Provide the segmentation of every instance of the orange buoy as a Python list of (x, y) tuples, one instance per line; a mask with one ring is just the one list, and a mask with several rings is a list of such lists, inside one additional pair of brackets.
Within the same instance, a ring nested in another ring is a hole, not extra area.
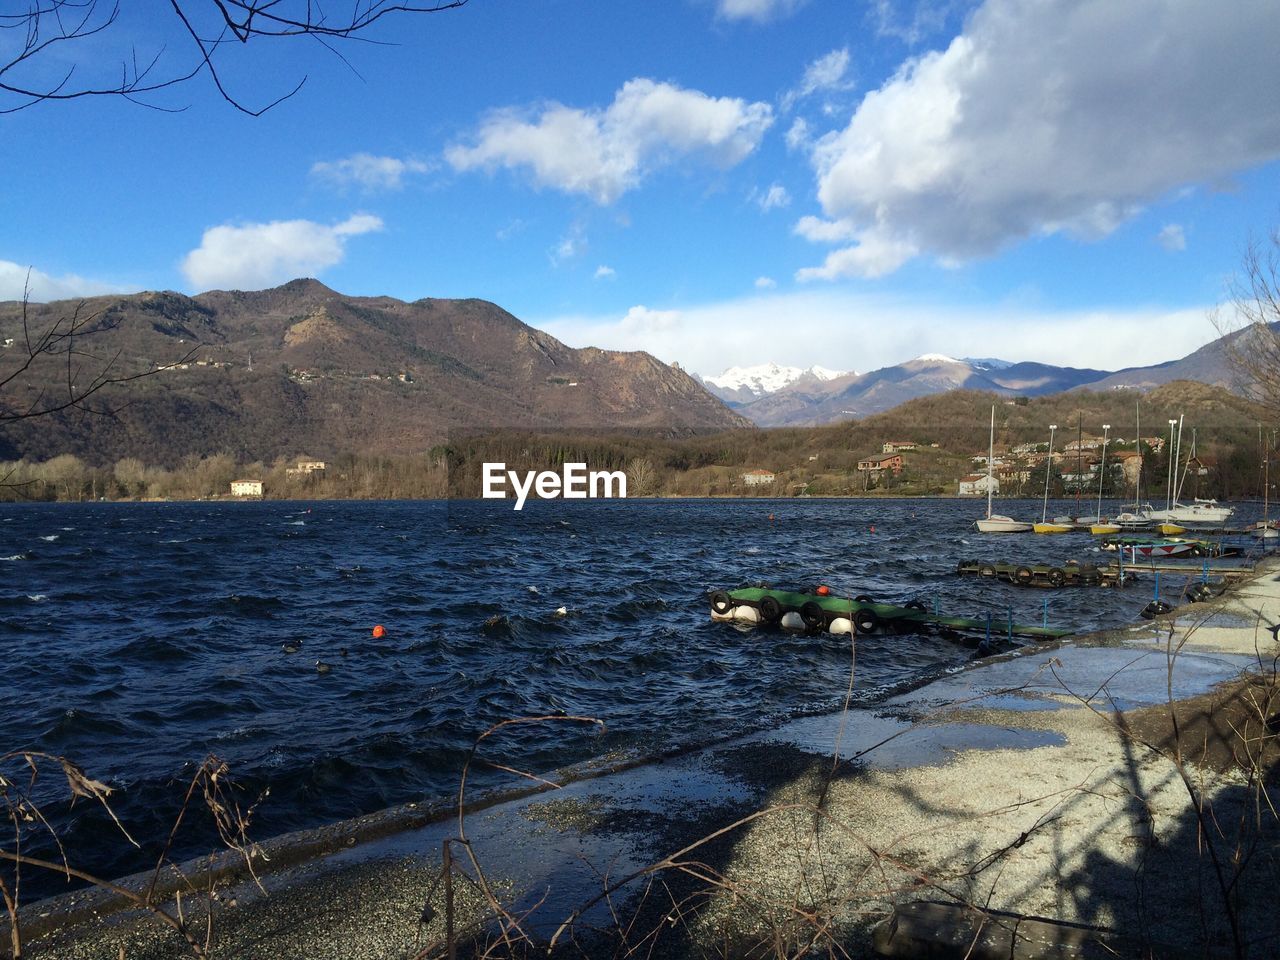
[(821, 585), (816, 588), (816, 594), (820, 596), (826, 596), (830, 594), (830, 587), (826, 585)]
[(384, 637), (386, 631), (383, 625), (379, 624), (372, 628), (372, 636), (375, 638), (380, 638)]
[(870, 528), (870, 532), (875, 534), (876, 530), (875, 525), (871, 525)]

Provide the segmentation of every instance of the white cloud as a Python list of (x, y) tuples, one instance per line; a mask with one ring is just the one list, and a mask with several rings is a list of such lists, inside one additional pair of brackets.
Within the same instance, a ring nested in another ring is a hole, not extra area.
[(181, 268), (189, 283), (198, 290), (217, 289), (262, 289), (302, 276), (312, 276), (340, 262), (345, 255), (345, 246), (348, 238), (383, 229), (383, 222), (377, 216), (358, 214), (341, 223), (331, 226), (305, 220), (277, 221), (213, 227), (204, 232), (200, 247), (188, 253), (182, 262)]
[[(1154, 0), (987, 0), (947, 48), (906, 62), (890, 80), (864, 98), (846, 128), (823, 137), (812, 151), (820, 201), (827, 218), (853, 223), (865, 239), (871, 230), (878, 264), (892, 261), (880, 255), (892, 248), (961, 259), (990, 254), (1008, 243), (1034, 235), (1062, 231), (1085, 237), (1104, 236), (1146, 204), (1187, 184), (1212, 180), (1280, 158), (1280, 58), (1280, 21), (1270, 0), (1241, 0), (1226, 16), (1211, 5)], [(813, 274), (843, 275), (830, 260)], [(843, 259), (855, 271), (864, 257), (849, 251)]]
[(337, 161), (314, 163), (311, 169), (311, 175), (339, 186), (355, 185), (369, 191), (401, 189), (406, 174), (422, 174), (430, 171), (432, 166), (421, 160), (406, 160), (384, 156), (377, 156), (362, 152)]
[[(646, 351), (703, 373), (716, 374), (730, 366), (773, 362), (802, 367), (814, 365), (869, 371), (932, 351), (955, 356), (992, 355), (1012, 361), (1032, 360), (1084, 367), (1147, 365), (1180, 358), (1217, 337), (1206, 306), (1160, 309), (1101, 308), (1088, 311), (1056, 311), (1007, 305), (962, 306), (880, 295), (853, 294), (832, 288), (808, 289), (796, 292), (763, 292), (728, 301), (655, 312), (638, 306), (621, 319), (616, 315), (525, 318), (570, 345)], [(1108, 363), (1096, 352), (1098, 343), (1107, 343)], [(974, 343), (999, 344), (977, 352)], [(776, 335), (781, 323), (789, 333), (784, 339)]]
[(728, 20), (751, 20), (762, 23), (788, 16), (801, 6), (804, 0), (718, 0), (717, 9), (719, 16)]
[(1178, 224), (1169, 223), (1164, 226), (1157, 235), (1157, 242), (1166, 250), (1173, 252), (1178, 252), (1186, 250), (1186, 240), (1184, 228)]
[(766, 276), (758, 276), (754, 282), (755, 288), (759, 290), (766, 290), (776, 288), (777, 284), (773, 278)]
[(498, 230), (495, 235), (500, 240), (505, 241), (522, 232), (529, 226), (523, 219), (517, 218)]
[(876, 24), (877, 34), (882, 37), (893, 37), (911, 46), (915, 46), (942, 29), (950, 18), (973, 5), (972, 0), (936, 0), (930, 3), (917, 3), (907, 4), (911, 9), (910, 18), (901, 15), (894, 0), (875, 0), (872, 10)]
[(579, 221), (570, 226), (568, 233), (549, 251), (549, 257), (553, 266), (559, 266), (564, 263), (577, 259), (585, 254), (589, 246), (584, 227)]
[(47, 302), (66, 299), (76, 299), (110, 293), (131, 292), (129, 288), (85, 278), (74, 274), (55, 276), (8, 260), (0, 260), (0, 301), (24, 299), (24, 291), (29, 291), (29, 301), (34, 302)]
[(676, 330), (681, 318), (681, 312), (673, 310), (653, 310), (642, 305), (630, 307), (628, 312), (618, 323), (618, 327), (630, 335), (646, 337)]
[(762, 211), (768, 212), (773, 209), (786, 207), (790, 204), (791, 198), (787, 190), (781, 184), (775, 183), (762, 193), (756, 192), (754, 196), (755, 201)]
[(783, 109), (788, 110), (798, 101), (819, 92), (849, 89), (853, 85), (845, 78), (851, 61), (848, 47), (831, 51), (808, 65), (799, 86), (783, 95), (782, 100)]
[(511, 109), (495, 112), (482, 122), (471, 146), (456, 144), (444, 151), (447, 161), (458, 171), (529, 168), (536, 184), (565, 192), (585, 195), (601, 205), (611, 204), (627, 191), (636, 188), (648, 173), (685, 156), (702, 156), (717, 166), (732, 167), (754, 151), (774, 118), (768, 104), (725, 97), (720, 98), (639, 77), (625, 83), (606, 110), (582, 110), (551, 102), (528, 118)]
[(789, 151), (808, 150), (812, 143), (812, 136), (809, 125), (803, 118), (797, 117), (785, 135), (785, 141)]
[(898, 240), (874, 230), (860, 234), (858, 244), (828, 253), (822, 266), (798, 269), (795, 275), (797, 280), (804, 282), (815, 280), (831, 280), (853, 276), (872, 279), (893, 273), (919, 251), (910, 242)]
[(614, 279), (616, 276), (616, 270), (604, 264), (598, 266), (594, 274), (594, 279), (598, 280), (607, 279)]
[(799, 219), (792, 230), (795, 234), (816, 243), (833, 243), (853, 239), (857, 234), (857, 229), (848, 221), (828, 221), (807, 214)]

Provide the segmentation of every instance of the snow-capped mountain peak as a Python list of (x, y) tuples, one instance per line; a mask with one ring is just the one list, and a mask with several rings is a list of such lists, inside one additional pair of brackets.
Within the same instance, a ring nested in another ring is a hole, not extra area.
[(963, 358), (963, 362), (968, 364), (974, 368), (980, 370), (998, 371), (1006, 369), (1014, 365), (1013, 362), (994, 358)]
[(821, 381), (829, 381), (845, 375), (852, 371), (840, 371), (832, 370), (816, 365), (809, 368), (807, 372), (811, 374), (817, 379)]
[(816, 366), (806, 369), (771, 363), (742, 367), (732, 367), (717, 376), (702, 376), (703, 382), (727, 391), (745, 390), (757, 397), (773, 393), (807, 376), (819, 381), (827, 381), (844, 375), (845, 371), (837, 371)]
[(927, 353), (914, 358), (914, 362), (941, 363), (945, 363), (952, 364), (961, 363), (961, 361), (946, 355), (935, 353)]

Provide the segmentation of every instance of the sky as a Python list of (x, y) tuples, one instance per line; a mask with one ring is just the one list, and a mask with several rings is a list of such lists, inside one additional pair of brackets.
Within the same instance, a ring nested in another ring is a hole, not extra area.
[[(1115, 0), (654, 0), (644, 3), (473, 0), (457, 10), (387, 17), (355, 42), (265, 38), (217, 47), (218, 79), (241, 105), (258, 109), (301, 87), (258, 117), (221, 100), (206, 71), (186, 83), (132, 99), (92, 97), (39, 103), (0, 116), (0, 299), (63, 299), (111, 291), (257, 289), (312, 275), (345, 295), (485, 298), (571, 345), (644, 350), (704, 375), (762, 362), (866, 371), (928, 353), (1112, 369), (1177, 359), (1213, 339), (1245, 248), (1280, 227), (1280, 25), (1273, 1)], [(0, 82), (52, 86), (109, 82), (125, 64), (154, 62), (149, 79), (189, 72), (195, 47), (167, 6), (133, 5), (93, 37), (56, 44), (3, 73)], [(0, 70), (18, 54), (18, 31), (1, 30)], [(196, 31), (213, 32), (204, 1), (187, 3)], [(0, 92), (0, 111), (23, 102)]]

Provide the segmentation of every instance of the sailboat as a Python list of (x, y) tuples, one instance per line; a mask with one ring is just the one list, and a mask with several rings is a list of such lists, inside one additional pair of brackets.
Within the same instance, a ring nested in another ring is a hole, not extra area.
[(1124, 530), (1143, 530), (1151, 527), (1153, 522), (1149, 514), (1150, 505), (1141, 505), (1142, 451), (1140, 411), (1140, 401), (1135, 401), (1135, 450), (1137, 454), (1137, 466), (1134, 487), (1134, 499), (1132, 508), (1114, 516), (1110, 522)]
[[(1216, 500), (1195, 498), (1191, 504), (1180, 503), (1181, 492), (1191, 460), (1195, 459), (1195, 444), (1193, 439), (1191, 452), (1184, 466), (1182, 476), (1175, 485), (1171, 474), (1169, 497), (1164, 511), (1154, 510), (1149, 513), (1150, 519), (1181, 525), (1194, 524), (1220, 526), (1226, 522), (1234, 512), (1234, 508), (1220, 505)], [(1171, 455), (1171, 472), (1180, 452), (1183, 421), (1181, 416), (1178, 422), (1178, 437), (1177, 448)]]
[[(1274, 540), (1280, 537), (1280, 528), (1275, 521), (1269, 520), (1269, 475), (1270, 449), (1264, 449), (1264, 478), (1263, 489), (1264, 495), (1263, 500), (1264, 504), (1263, 519), (1251, 525), (1251, 530), (1254, 536), (1266, 540)], [(1261, 439), (1261, 426), (1260, 428), (1260, 441)], [(1274, 436), (1272, 444), (1274, 447)]]
[(1073, 528), (1072, 524), (1055, 521), (1051, 522), (1047, 520), (1047, 503), (1053, 460), (1053, 440), (1057, 425), (1050, 424), (1050, 438), (1046, 466), (1046, 476), (1041, 521), (1033, 525), (1034, 532), (1038, 534), (1056, 534), (1072, 532)]
[(1108, 520), (1102, 516), (1102, 507), (1103, 485), (1105, 480), (1106, 462), (1106, 450), (1110, 428), (1110, 424), (1104, 424), (1104, 434), (1102, 447), (1101, 462), (1099, 466), (1099, 487), (1097, 513), (1090, 526), (1090, 532), (1094, 535), (1112, 535), (1120, 532), (1120, 526)]
[(991, 409), (987, 482), (987, 510), (986, 517), (975, 521), (978, 531), (985, 533), (1015, 533), (1030, 532), (1033, 528), (1032, 524), (1015, 520), (1007, 516), (993, 514), (992, 509), (994, 447), (994, 424), (995, 404)]

